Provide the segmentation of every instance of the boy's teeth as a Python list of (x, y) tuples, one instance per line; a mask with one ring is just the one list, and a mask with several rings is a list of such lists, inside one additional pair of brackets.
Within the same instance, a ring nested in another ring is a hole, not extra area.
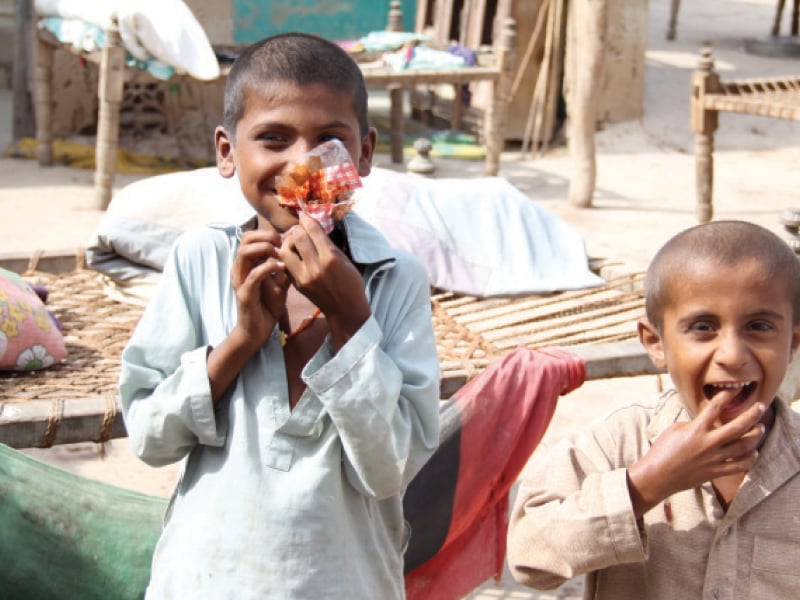
[(707, 398), (709, 398), (720, 392), (728, 390), (738, 392), (746, 389), (752, 384), (752, 380), (747, 382), (736, 382), (714, 383), (706, 384), (703, 388)]

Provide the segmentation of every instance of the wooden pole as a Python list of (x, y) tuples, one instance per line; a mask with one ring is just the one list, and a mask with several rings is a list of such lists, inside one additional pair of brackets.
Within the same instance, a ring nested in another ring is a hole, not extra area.
[(570, 182), (568, 199), (571, 205), (582, 208), (591, 207), (596, 177), (595, 135), (597, 103), (597, 88), (602, 75), (605, 40), (608, 14), (608, 0), (572, 0), (568, 13), (577, 34), (573, 59), (578, 67), (571, 70), (575, 74), (573, 91), (570, 95), (572, 106), (568, 106), (570, 117), (570, 128), (569, 143), (574, 172)]
[(543, 30), (548, 9), (551, 0), (543, 0), (539, 10), (534, 28), (523, 58), (518, 67), (516, 73), (511, 89), (511, 97), (513, 98), (516, 94), (534, 54), (541, 51), (543, 43)]
[(541, 120), (540, 128), (537, 137), (537, 144), (543, 153), (547, 151), (554, 127), (558, 100), (563, 76), (565, 17), (566, 3), (562, 0), (554, 4), (555, 13), (551, 41), (552, 49), (550, 58), (551, 64)]
[(34, 107), (31, 92), (33, 53), (36, 24), (33, 15), (33, 0), (16, 0), (16, 9), (15, 22), (16, 30), (13, 63), (12, 87), (13, 93), (12, 109), (13, 113), (12, 138), (15, 143), (25, 137), (34, 137), (36, 132), (35, 128)]
[(111, 199), (116, 162), (119, 133), (119, 114), (123, 96), (124, 84), (125, 52), (122, 46), (115, 16), (107, 33), (107, 40), (101, 54), (98, 88), (99, 110), (95, 157), (95, 202), (98, 209), (105, 210)]
[(487, 154), (484, 169), (485, 175), (496, 176), (499, 170), (500, 157), (505, 143), (505, 135), (508, 107), (510, 100), (509, 93), (514, 71), (516, 36), (516, 22), (510, 18), (503, 18), (499, 38), (496, 42), (495, 49), (495, 55), (496, 67), (500, 72), (498, 79), (493, 84), (493, 94), (484, 116)]
[(35, 123), (37, 146), (37, 158), (40, 166), (51, 166), (53, 162), (52, 139), (52, 69), (54, 53), (54, 46), (37, 34), (35, 40), (34, 96)]

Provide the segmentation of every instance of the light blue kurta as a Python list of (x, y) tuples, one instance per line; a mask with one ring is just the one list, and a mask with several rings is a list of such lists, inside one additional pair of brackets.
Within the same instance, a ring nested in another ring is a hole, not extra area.
[(250, 359), (215, 412), (212, 402), (206, 368), (207, 349), (221, 342), (236, 323), (236, 305), (229, 272), (239, 244), (241, 227), (205, 228), (185, 233), (177, 242), (157, 290), (123, 354), (120, 388), (125, 421), (135, 453), (146, 462), (156, 466), (186, 460), (155, 555), (147, 598), (214, 599), (403, 598), (402, 553), (406, 537), (401, 500), (402, 492), (438, 444), (438, 363), (431, 321), (429, 290), (425, 270), (414, 258), (390, 248), (380, 234), (353, 212), (344, 220), (351, 256), (362, 268), (372, 316), (334, 357), (328, 340), (301, 372), (308, 389), (290, 413), (283, 357), (276, 330), (268, 343)]

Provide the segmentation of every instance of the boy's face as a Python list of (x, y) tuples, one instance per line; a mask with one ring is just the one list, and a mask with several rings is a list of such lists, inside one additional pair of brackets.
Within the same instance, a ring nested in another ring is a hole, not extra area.
[(226, 178), (237, 173), (244, 196), (258, 213), (260, 227), (267, 221), (279, 231), (285, 231), (299, 221), (294, 211), (279, 206), (276, 188), (276, 177), (284, 173), (289, 165), (303, 162), (306, 154), (320, 143), (336, 138), (343, 142), (361, 176), (369, 175), (376, 136), (374, 128), (362, 139), (351, 93), (339, 93), (323, 85), (298, 86), (287, 82), (274, 82), (263, 87), (245, 90), (243, 114), (236, 127), (235, 141), (220, 127), (215, 134), (218, 170)]
[(756, 259), (733, 266), (721, 266), (710, 261), (701, 261), (669, 275), (666, 285), (670, 292), (664, 307), (661, 336), (646, 320), (639, 324), (640, 338), (657, 367), (667, 369), (689, 413), (694, 418), (715, 395), (723, 395), (726, 405), (720, 416), (720, 422), (728, 422), (758, 401), (769, 407), (774, 398), (800, 339), (800, 325), (793, 324), (792, 302), (785, 279), (779, 277), (769, 278), (764, 275), (762, 266)]

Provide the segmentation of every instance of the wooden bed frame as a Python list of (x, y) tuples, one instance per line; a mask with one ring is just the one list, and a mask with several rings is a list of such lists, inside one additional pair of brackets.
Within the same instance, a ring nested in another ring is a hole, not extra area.
[[(127, 435), (121, 416), (116, 387), (120, 353), (143, 308), (111, 299), (97, 272), (84, 267), (81, 254), (61, 252), (30, 257), (0, 256), (0, 266), (23, 274), (49, 290), (48, 307), (61, 323), (69, 355), (63, 364), (39, 371), (23, 373), (0, 372), (0, 442), (13, 447), (48, 447), (52, 445), (90, 441), (101, 442)], [(445, 293), (432, 294), (433, 319), (441, 365), (440, 398), (448, 399), (471, 378), (496, 359), (519, 345), (534, 348), (558, 346), (575, 351), (586, 360), (587, 380), (658, 373), (635, 337), (635, 321), (643, 309), (642, 273), (612, 277), (604, 275), (604, 268), (596, 269), (608, 282), (601, 288), (538, 296), (482, 299)]]
[(701, 52), (698, 68), (693, 75), (690, 103), (691, 127), (695, 136), (697, 217), (699, 222), (709, 222), (713, 216), (713, 165), (714, 133), (718, 126), (718, 117), (720, 112), (755, 115), (788, 120), (800, 121), (800, 75), (766, 78), (741, 79), (722, 82), (715, 70), (710, 48), (704, 48)]
[[(482, 142), (486, 145), (485, 171), (486, 175), (497, 175), (505, 138), (505, 125), (514, 66), (515, 26), (513, 19), (507, 19), (502, 22), (488, 65), (448, 69), (412, 69), (396, 72), (385, 66), (366, 62), (360, 65), (367, 87), (385, 87), (390, 93), (391, 158), (394, 163), (403, 163), (404, 123), (403, 93), (405, 89), (423, 85), (453, 85), (456, 95), (456, 105), (460, 107), (461, 89), (464, 83), (486, 81), (492, 86), (492, 102), (485, 112)], [(107, 43), (99, 53), (81, 54), (83, 58), (99, 65), (98, 98), (99, 102), (96, 144), (95, 195), (97, 208), (104, 210), (111, 200), (119, 135), (120, 111), (125, 83), (131, 72), (125, 65), (125, 52), (115, 23), (106, 33)], [(53, 165), (52, 106), (53, 102), (52, 75), (53, 55), (57, 48), (71, 49), (62, 44), (50, 33), (36, 30), (34, 56), (35, 65), (33, 94), (36, 117), (36, 134), (39, 165), (47, 166)], [(386, 30), (402, 30), (402, 17), (398, 2), (391, 2)], [(457, 130), (461, 124), (461, 114), (457, 110), (452, 119), (452, 127)]]

